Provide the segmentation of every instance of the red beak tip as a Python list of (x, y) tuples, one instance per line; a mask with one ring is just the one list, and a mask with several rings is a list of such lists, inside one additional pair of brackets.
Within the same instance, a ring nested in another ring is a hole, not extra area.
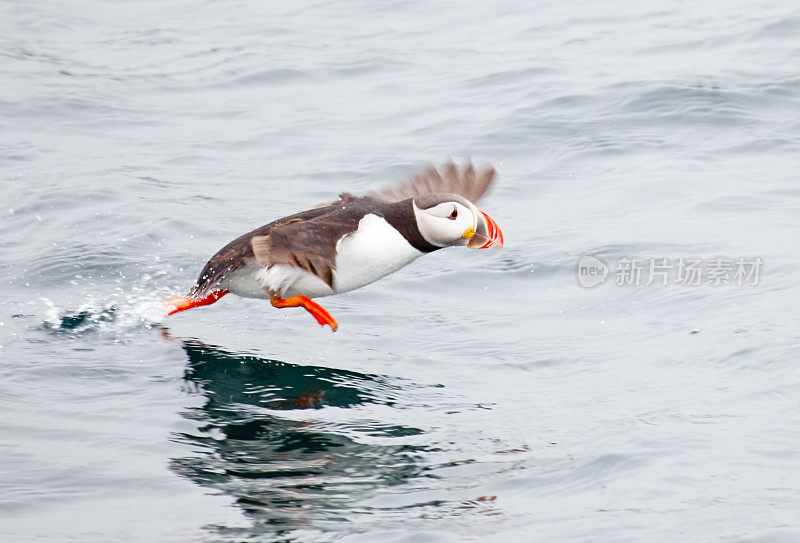
[(494, 219), (483, 211), (481, 213), (485, 219), (487, 226), (490, 243), (484, 247), (492, 246), (499, 247), (504, 247), (504, 239), (502, 231)]

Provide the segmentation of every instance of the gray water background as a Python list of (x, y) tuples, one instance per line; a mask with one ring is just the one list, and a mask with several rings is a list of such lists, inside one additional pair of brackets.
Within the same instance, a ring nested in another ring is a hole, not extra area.
[[(0, 537), (4, 541), (795, 541), (800, 540), (800, 372), (798, 368), (798, 159), (800, 148), (800, 11), (794, 2), (229, 2), (9, 1), (0, 4)], [(425, 165), (450, 159), (495, 164), (499, 182), (481, 205), (503, 227), (507, 248), (490, 251), (442, 250), (367, 288), (323, 301), (341, 325), (333, 335), (300, 310), (275, 310), (262, 301), (228, 297), (215, 305), (162, 320), (157, 300), (188, 287), (207, 258), (230, 239), (270, 220), (330, 200), (343, 190), (359, 194), (404, 179)], [(619, 286), (611, 282), (588, 290), (577, 285), (576, 263), (586, 253), (612, 263), (621, 258), (760, 257), (764, 262), (758, 286)]]

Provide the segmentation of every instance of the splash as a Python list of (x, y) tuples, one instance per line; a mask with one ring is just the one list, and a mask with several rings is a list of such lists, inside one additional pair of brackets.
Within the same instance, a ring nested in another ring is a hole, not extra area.
[(134, 331), (159, 327), (166, 317), (163, 300), (177, 290), (164, 287), (152, 289), (153, 277), (145, 273), (134, 286), (124, 289), (119, 287), (106, 295), (92, 294), (85, 296), (85, 301), (76, 307), (64, 306), (49, 298), (43, 297), (36, 302), (43, 304), (43, 311), (44, 317), (41, 323), (41, 328), (52, 333), (73, 336), (81, 336), (92, 333), (108, 333), (118, 335), (128, 334)]

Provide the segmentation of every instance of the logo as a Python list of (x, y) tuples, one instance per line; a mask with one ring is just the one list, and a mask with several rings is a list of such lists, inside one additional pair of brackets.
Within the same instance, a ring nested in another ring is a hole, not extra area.
[(577, 271), (579, 284), (583, 287), (588, 288), (596, 286), (605, 282), (609, 272), (608, 266), (596, 257), (589, 255), (584, 255), (578, 262)]

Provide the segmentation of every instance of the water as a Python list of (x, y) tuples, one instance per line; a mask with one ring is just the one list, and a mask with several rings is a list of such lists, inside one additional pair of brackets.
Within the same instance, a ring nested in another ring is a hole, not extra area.
[[(800, 12), (790, 3), (503, 3), (323, 2), (284, 6), (253, 2), (170, 2), (6, 2), (0, 6), (0, 285), (0, 539), (79, 541), (545, 541), (796, 541), (800, 536), (800, 431), (797, 304), (800, 119)], [(503, 226), (507, 248), (497, 251), (450, 250), (431, 255), (373, 286), (323, 302), (341, 324), (335, 335), (299, 310), (276, 310), (261, 301), (227, 297), (215, 305), (163, 320), (158, 300), (187, 288), (207, 258), (231, 238), (282, 215), (328, 201), (340, 191), (365, 192), (405, 178), (428, 163), (449, 159), (494, 163), (500, 175), (495, 189), (480, 205)], [(762, 259), (759, 284), (752, 286), (615, 285), (615, 264), (624, 259), (720, 258)], [(589, 253), (612, 267), (606, 283), (587, 290), (577, 283), (576, 262)]]

